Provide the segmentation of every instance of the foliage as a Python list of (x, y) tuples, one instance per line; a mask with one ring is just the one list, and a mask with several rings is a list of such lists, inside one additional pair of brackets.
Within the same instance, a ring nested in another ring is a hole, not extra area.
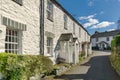
[(120, 72), (120, 35), (118, 35), (115, 37), (114, 38), (111, 43), (112, 53), (110, 57), (110, 62), (111, 60), (112, 65), (117, 72)]
[(113, 54), (110, 56), (110, 60), (114, 69), (118, 72), (120, 72), (120, 56), (117, 54)]
[(109, 46), (105, 49), (107, 50), (111, 50), (111, 47)]
[(85, 57), (85, 51), (81, 51), (79, 57), (79, 62), (81, 62)]
[(33, 76), (37, 74), (42, 74), (51, 72), (51, 71), (53, 68), (52, 61), (46, 57), (38, 55), (34, 56), (36, 55), (20, 55), (5, 53), (0, 53), (0, 72), (5, 75), (5, 79), (8, 80), (29, 80), (29, 77)]
[(92, 50), (99, 50), (99, 47), (97, 46), (93, 47), (92, 46)]
[(80, 55), (81, 57), (85, 57), (85, 51), (81, 51)]
[(62, 66), (69, 68), (71, 65), (68, 63), (62, 62), (64, 63), (60, 63), (55, 66), (60, 66), (58, 67), (56, 67), (56, 69), (59, 69), (59, 67)]
[(120, 46), (120, 35), (116, 35), (118, 36), (115, 36), (111, 43), (111, 47), (113, 48), (119, 46)]

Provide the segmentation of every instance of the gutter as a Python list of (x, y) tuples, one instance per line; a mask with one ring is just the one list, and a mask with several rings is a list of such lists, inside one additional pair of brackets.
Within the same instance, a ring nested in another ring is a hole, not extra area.
[(40, 54), (43, 55), (44, 55), (44, 0), (39, 0), (40, 2), (40, 44), (39, 42), (40, 50)]

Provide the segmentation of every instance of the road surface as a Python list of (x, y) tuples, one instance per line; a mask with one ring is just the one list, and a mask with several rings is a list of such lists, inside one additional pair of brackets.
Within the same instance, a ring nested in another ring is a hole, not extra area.
[(120, 80), (120, 76), (119, 78), (118, 76), (114, 71), (110, 64), (108, 56), (110, 55), (110, 52), (94, 51), (94, 52), (93, 56), (89, 59), (83, 62), (83, 64), (73, 67), (70, 71), (67, 72), (63, 75), (55, 78), (55, 80), (62, 80), (60, 79), (65, 80)]

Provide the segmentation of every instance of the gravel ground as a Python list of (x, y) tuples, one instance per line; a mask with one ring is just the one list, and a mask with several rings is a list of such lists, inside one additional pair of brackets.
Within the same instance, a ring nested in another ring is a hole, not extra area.
[(93, 56), (89, 59), (85, 60), (83, 63), (72, 68), (71, 70), (67, 72), (63, 75), (55, 78), (55, 80), (62, 80), (60, 79), (65, 80), (120, 80), (120, 76), (119, 78), (118, 75), (115, 73), (110, 64), (108, 56), (110, 55), (110, 54), (109, 50), (108, 52), (98, 51), (94, 51), (94, 52)]

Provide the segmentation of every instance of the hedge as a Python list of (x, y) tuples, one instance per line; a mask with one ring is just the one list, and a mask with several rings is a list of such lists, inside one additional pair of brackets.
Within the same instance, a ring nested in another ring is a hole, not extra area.
[(3, 75), (4, 73), (5, 79), (6, 80), (29, 80), (30, 77), (35, 75), (38, 74), (45, 74), (50, 73), (53, 69), (53, 64), (51, 60), (46, 57), (38, 55), (20, 55), (14, 54), (4, 53), (0, 53), (0, 71)]
[(116, 35), (118, 36), (115, 36), (111, 43), (111, 47), (113, 48), (119, 46), (120, 46), (120, 35)]
[(117, 72), (120, 73), (120, 35), (118, 35), (115, 37), (114, 38), (111, 43), (112, 53), (110, 56), (110, 60), (112, 65)]

